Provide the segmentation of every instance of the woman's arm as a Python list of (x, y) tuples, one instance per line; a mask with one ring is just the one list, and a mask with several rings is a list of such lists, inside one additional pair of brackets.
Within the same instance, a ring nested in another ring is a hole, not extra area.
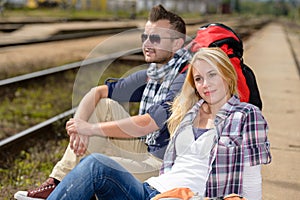
[(256, 165), (258, 166), (246, 166), (244, 167), (243, 178), (243, 197), (244, 197), (248, 200), (261, 200), (262, 198), (262, 184), (261, 169), (261, 165)]
[(267, 164), (271, 162), (270, 144), (267, 136), (268, 130), (268, 125), (260, 110), (256, 107), (250, 105), (250, 109), (249, 109), (244, 122), (243, 131), (242, 129), (243, 137), (243, 144), (245, 153), (244, 155), (244, 159), (247, 165), (253, 166), (263, 164)]
[(246, 166), (244, 167), (243, 178), (243, 197), (239, 197), (241, 196), (237, 194), (231, 194), (224, 197), (224, 200), (262, 200), (262, 185), (261, 170), (261, 166), (259, 165), (255, 165), (257, 166)]

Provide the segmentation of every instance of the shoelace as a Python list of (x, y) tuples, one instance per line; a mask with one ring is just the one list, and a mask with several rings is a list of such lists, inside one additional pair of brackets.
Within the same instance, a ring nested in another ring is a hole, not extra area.
[(35, 193), (46, 190), (50, 189), (55, 188), (55, 186), (53, 183), (52, 185), (42, 186), (39, 188), (37, 189), (39, 190), (35, 190), (29, 192), (32, 193), (30, 194)]

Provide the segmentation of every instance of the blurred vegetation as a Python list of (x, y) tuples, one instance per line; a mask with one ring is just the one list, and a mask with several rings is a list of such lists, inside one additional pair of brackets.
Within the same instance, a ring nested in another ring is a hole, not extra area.
[(299, 23), (300, 21), (300, 4), (295, 1), (286, 1), (282, 0), (278, 1), (271, 0), (262, 2), (249, 1), (245, 1), (241, 3), (237, 11), (238, 13), (245, 14), (250, 14), (254, 16), (268, 15), (278, 17), (286, 17), (286, 18), (294, 21)]
[(6, 200), (13, 199), (13, 194), (19, 190), (26, 190), (30, 188), (38, 187), (44, 182), (51, 172), (53, 168), (55, 163), (60, 160), (68, 144), (68, 138), (62, 138), (59, 140), (48, 140), (43, 142), (39, 140), (39, 145), (35, 145), (27, 150), (21, 151), (18, 157), (14, 159), (8, 168), (1, 167), (0, 170), (0, 199)]
[[(45, 19), (50, 18), (64, 19), (75, 20), (93, 20), (97, 19), (110, 20), (115, 20), (116, 18), (125, 19), (129, 17), (129, 13), (124, 11), (119, 11), (118, 13), (114, 12), (103, 12), (105, 11), (100, 12), (96, 10), (73, 10), (75, 9), (66, 10), (58, 8), (43, 8), (35, 9), (23, 8), (19, 8), (11, 9), (7, 8), (4, 12), (2, 17), (3, 19), (11, 17), (22, 17), (37, 18), (41, 17)], [(143, 17), (143, 15), (140, 16)]]
[(76, 74), (73, 72), (69, 72), (63, 74), (58, 77), (47, 77), (37, 83), (31, 82), (25, 85), (17, 86), (14, 90), (10, 90), (11, 93), (2, 97), (0, 107), (1, 122), (0, 123), (0, 139), (6, 138), (14, 133), (16, 133), (26, 129), (31, 126), (35, 125), (71, 108), (72, 94), (73, 85)]
[[(41, 17), (52, 18), (56, 18), (74, 20), (78, 19), (82, 20), (86, 19), (103, 19), (105, 20), (110, 19), (114, 20), (119, 19), (132, 19), (141, 18), (145, 19), (148, 15), (148, 10), (144, 10), (136, 12), (130, 8), (118, 8), (114, 11), (102, 10), (98, 7), (98, 8), (81, 9), (76, 7), (76, 5), (71, 6), (67, 6), (67, 1), (60, 0), (48, 2), (56, 2), (56, 5), (47, 5), (43, 4), (32, 6), (27, 3), (27, 5), (20, 6), (13, 6), (6, 2), (2, 7), (0, 18), (17, 17), (29, 17), (36, 18)], [(216, 4), (208, 4), (207, 13), (203, 14), (191, 12), (181, 12), (180, 15), (185, 18), (193, 18), (209, 14), (221, 14), (227, 13), (248, 15), (246, 14), (257, 15), (261, 15), (284, 16), (296, 21), (300, 19), (300, 3), (296, 0), (288, 0), (290, 1), (280, 0), (253, 1), (249, 0), (248, 1), (234, 0), (223, 0), (218, 4), (220, 8), (215, 8)], [(48, 1), (36, 1), (30, 0), (27, 2), (35, 2), (44, 3)], [(6, 0), (0, 0), (0, 2), (4, 2)]]
[[(73, 20), (116, 20), (129, 19), (133, 13), (122, 10), (113, 12), (111, 11), (86, 10), (76, 10), (72, 9), (68, 10), (64, 10), (59, 8), (41, 8), (37, 9), (21, 8), (16, 8), (12, 9), (10, 8), (6, 8), (1, 17), (1, 14), (0, 19), (7, 19), (12, 17), (15, 18), (24, 18), (24, 17), (28, 18), (37, 19), (37, 18), (42, 19), (48, 19)], [(146, 19), (148, 16), (148, 11), (141, 11), (135, 14), (135, 19)], [(185, 18), (192, 18), (199, 17), (199, 13), (193, 13), (187, 12), (189, 13), (182, 13), (181, 16)]]

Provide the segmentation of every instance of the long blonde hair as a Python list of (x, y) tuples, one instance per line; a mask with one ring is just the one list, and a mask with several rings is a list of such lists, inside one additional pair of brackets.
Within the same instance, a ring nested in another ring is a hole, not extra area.
[(186, 78), (182, 87), (182, 91), (179, 94), (174, 100), (171, 109), (172, 114), (168, 120), (168, 128), (171, 136), (173, 136), (175, 130), (185, 115), (201, 98), (200, 96), (195, 93), (196, 89), (193, 76), (193, 72), (192, 68), (196, 60), (203, 60), (212, 65), (216, 66), (220, 74), (224, 80), (228, 85), (230, 95), (238, 95), (237, 84), (237, 77), (236, 72), (228, 57), (224, 51), (217, 47), (209, 48), (205, 47), (198, 50), (193, 57), (188, 70)]

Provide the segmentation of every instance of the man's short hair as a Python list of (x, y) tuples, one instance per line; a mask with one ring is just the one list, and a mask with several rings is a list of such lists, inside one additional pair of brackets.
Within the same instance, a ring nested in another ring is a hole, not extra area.
[(181, 17), (174, 13), (166, 10), (161, 4), (158, 5), (153, 7), (150, 12), (149, 15), (148, 20), (151, 22), (156, 22), (160, 20), (168, 20), (170, 23), (173, 29), (178, 32), (182, 34), (179, 34), (183, 36), (181, 36), (185, 41), (186, 29), (186, 25), (184, 21)]

